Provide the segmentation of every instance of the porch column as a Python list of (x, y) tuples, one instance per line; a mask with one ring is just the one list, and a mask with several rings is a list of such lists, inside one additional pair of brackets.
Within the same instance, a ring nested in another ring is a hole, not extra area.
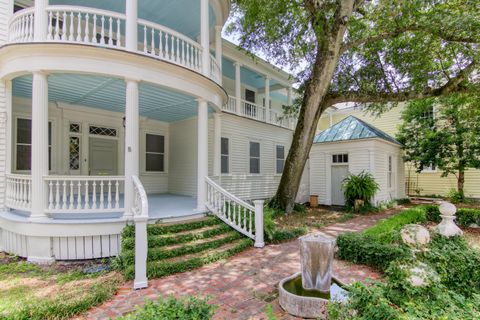
[(265, 78), (265, 120), (268, 124), (269, 123), (271, 122), (270, 115), (270, 79), (267, 75)]
[(220, 80), (219, 78), (220, 86), (222, 83), (222, 56), (223, 52), (222, 43), (222, 38), (221, 34), (222, 30), (222, 26), (215, 26), (215, 54), (216, 62), (219, 68), (220, 74)]
[(236, 111), (238, 115), (242, 115), (241, 108), (241, 65), (238, 61), (234, 63), (235, 67), (235, 87), (236, 107)]
[(48, 136), (48, 83), (47, 74), (40, 71), (33, 72), (32, 89), (32, 101), (31, 156), (31, 208), (31, 218), (41, 218), (46, 216), (44, 211), (47, 207), (47, 187), (43, 180), (44, 176), (48, 175), (49, 171)]
[(134, 202), (134, 192), (132, 176), (138, 176), (139, 172), (139, 85), (138, 80), (126, 79), (126, 86), (125, 129), (125, 189), (124, 193), (125, 201), (125, 215), (129, 217), (133, 217), (132, 209)]
[(42, 42), (47, 40), (48, 19), (48, 15), (46, 9), (49, 3), (49, 0), (35, 0), (34, 3), (34, 41), (38, 42)]
[(209, 47), (210, 49), (209, 28), (209, 0), (201, 0), (200, 5), (201, 6), (200, 11), (200, 20), (201, 24), (200, 29), (200, 39), (202, 50), (202, 69), (203, 73), (206, 77), (210, 77), (210, 52)]
[(138, 11), (137, 0), (126, 0), (126, 25), (125, 38), (126, 49), (130, 51), (137, 51), (138, 43), (138, 34), (137, 29)]
[(214, 118), (214, 149), (213, 170), (213, 175), (218, 177), (221, 173), (221, 113), (216, 112), (213, 116)]
[(208, 105), (206, 100), (200, 99), (198, 101), (198, 111), (197, 136), (198, 140), (197, 147), (197, 208), (198, 211), (203, 212), (207, 210), (205, 205), (207, 198), (207, 194), (205, 178), (208, 174)]

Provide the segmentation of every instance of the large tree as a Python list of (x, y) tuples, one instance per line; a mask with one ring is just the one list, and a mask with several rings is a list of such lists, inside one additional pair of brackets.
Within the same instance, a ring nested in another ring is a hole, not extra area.
[(235, 0), (232, 31), (240, 35), (240, 46), (249, 51), (260, 52), (273, 63), (294, 71), (300, 86), (300, 98), (297, 105), (298, 122), (279, 187), (272, 203), (288, 212), (292, 211), (304, 167), (308, 157), (320, 116), (325, 109), (337, 103), (350, 102), (366, 104), (374, 111), (384, 110), (387, 103), (445, 95), (454, 92), (466, 92), (478, 89), (477, 62), (479, 58), (478, 44), (480, 40), (480, 10), (479, 0), (258, 0)]
[(469, 168), (480, 168), (480, 96), (460, 94), (456, 94), (451, 96), (418, 100), (408, 104), (402, 115), (403, 122), (399, 129), (397, 138), (404, 145), (405, 153), (404, 159), (414, 164), (418, 172), (429, 166), (434, 166), (441, 170), (444, 177), (453, 173), (457, 179), (457, 189), (462, 199), (464, 194), (465, 170)]

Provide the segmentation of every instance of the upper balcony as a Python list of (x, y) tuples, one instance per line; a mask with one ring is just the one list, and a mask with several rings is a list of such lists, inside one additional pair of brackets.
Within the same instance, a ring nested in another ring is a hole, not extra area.
[(15, 12), (9, 23), (8, 40), (9, 44), (36, 42), (45, 42), (88, 45), (132, 52), (174, 64), (204, 75), (217, 83), (221, 83), (221, 72), (217, 58), (209, 52), (211, 35), (215, 33), (216, 26), (222, 27), (228, 15), (229, 1), (221, 0), (179, 0), (175, 1), (163, 0), (150, 1), (144, 0), (104, 0), (100, 1), (90, 0), (36, 0), (34, 6), (25, 8), (15, 5)]

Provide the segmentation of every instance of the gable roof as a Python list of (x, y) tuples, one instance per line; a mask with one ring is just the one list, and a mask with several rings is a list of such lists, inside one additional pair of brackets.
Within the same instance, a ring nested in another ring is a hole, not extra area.
[(373, 138), (379, 138), (395, 144), (402, 145), (398, 141), (386, 133), (359, 119), (353, 116), (349, 116), (346, 118), (315, 136), (314, 143), (318, 143), (333, 142), (355, 140)]

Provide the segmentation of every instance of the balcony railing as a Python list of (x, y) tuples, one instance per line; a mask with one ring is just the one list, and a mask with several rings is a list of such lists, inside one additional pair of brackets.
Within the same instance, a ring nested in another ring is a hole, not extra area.
[(258, 105), (242, 99), (240, 99), (240, 108), (237, 107), (237, 101), (236, 97), (229, 96), (228, 102), (224, 105), (222, 109), (226, 112), (236, 114), (248, 118), (267, 123), (294, 130), (296, 123), (296, 119), (292, 117), (288, 117), (274, 110), (270, 110), (268, 117), (265, 107)]
[[(125, 14), (93, 8), (74, 6), (53, 5), (47, 7), (48, 23), (46, 33), (48, 42), (75, 43), (126, 50), (125, 38), (126, 18)], [(182, 34), (164, 26), (146, 20), (138, 19), (138, 29), (142, 31), (139, 35), (137, 53), (173, 63), (197, 72), (202, 72), (202, 60), (203, 50), (199, 43)], [(9, 43), (34, 42), (34, 8), (27, 8), (14, 14), (9, 25)], [(221, 77), (220, 70), (213, 56), (210, 56), (210, 70), (209, 75), (212, 80), (220, 83)]]

